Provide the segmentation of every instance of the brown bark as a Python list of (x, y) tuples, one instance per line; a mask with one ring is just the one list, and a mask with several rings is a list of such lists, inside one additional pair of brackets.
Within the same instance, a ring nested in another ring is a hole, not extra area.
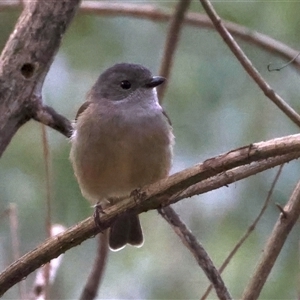
[[(25, 6), (11, 35), (0, 57), (0, 157), (6, 148), (16, 131), (26, 122), (32, 118), (36, 118), (45, 110), (42, 106), (41, 99), (41, 91), (44, 79), (57, 51), (58, 51), (64, 32), (74, 16), (80, 4), (80, 0), (42, 0), (38, 1), (28, 1)], [(68, 123), (62, 116), (60, 119)]]

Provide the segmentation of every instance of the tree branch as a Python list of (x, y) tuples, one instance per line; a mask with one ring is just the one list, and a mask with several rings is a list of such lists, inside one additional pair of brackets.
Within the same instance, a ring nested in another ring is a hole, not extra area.
[(299, 217), (300, 211), (300, 181), (299, 181), (290, 198), (279, 217), (275, 225), (271, 235), (267, 242), (257, 267), (254, 273), (243, 294), (242, 299), (247, 300), (258, 299), (261, 291), (284, 244), (291, 230), (297, 221)]
[[(156, 6), (152, 5), (120, 3), (114, 3), (94, 1), (83, 1), (79, 12), (86, 14), (95, 14), (100, 16), (115, 17), (124, 16), (149, 20), (155, 22), (168, 22), (172, 16), (172, 12), (165, 8), (160, 8)], [(279, 56), (284, 59), (291, 60), (298, 54), (298, 51), (275, 39), (251, 29), (229, 21), (222, 21), (228, 31), (236, 37), (250, 44), (255, 45), (263, 50), (267, 51)], [(207, 15), (192, 12), (185, 14), (184, 22), (186, 25), (208, 29), (216, 29)], [(11, 0), (9, 1), (0, 2), (0, 11), (7, 9), (17, 9), (21, 7), (19, 0)], [(300, 69), (300, 59), (299, 56), (292, 64), (295, 68)]]
[(52, 128), (53, 129), (59, 132), (68, 138), (72, 137), (71, 136), (73, 127), (70, 121), (62, 115), (58, 114), (53, 108), (45, 105), (42, 105), (42, 103), (39, 99), (40, 97), (33, 96), (32, 100), (36, 99), (36, 104), (37, 110), (33, 111), (32, 118), (37, 121)]
[[(217, 174), (211, 177), (191, 186), (182, 192), (177, 194), (174, 196), (177, 200), (177, 201), (197, 195), (205, 193), (209, 191), (214, 190), (251, 176), (263, 171), (293, 160), (299, 158), (298, 152), (293, 152), (285, 155), (272, 157), (265, 160), (261, 160), (253, 162), (249, 165), (243, 165), (232, 169), (222, 173)], [(169, 201), (173, 202), (173, 196), (171, 196)]]
[(90, 274), (80, 297), (80, 300), (91, 300), (95, 299), (104, 274), (105, 269), (109, 250), (108, 245), (108, 231), (106, 230), (102, 233), (98, 234), (98, 241), (96, 258)]
[[(80, 12), (84, 13), (93, 14), (110, 17), (126, 16), (150, 20), (156, 22), (158, 21), (165, 22), (169, 21), (173, 14), (165, 8), (161, 9), (153, 5), (145, 5), (137, 4), (139, 5), (120, 3), (113, 3), (93, 1), (84, 1), (81, 6)], [(275, 39), (251, 29), (229, 21), (224, 21), (224, 24), (230, 33), (246, 42), (254, 45), (288, 60), (293, 59), (298, 53), (298, 51)], [(190, 12), (190, 13), (185, 14), (184, 22), (186, 25), (210, 29), (215, 29), (215, 27), (208, 16), (208, 15)], [(292, 62), (296, 68), (300, 70), (300, 58), (299, 58)]]
[[(13, 256), (13, 260), (16, 260), (20, 258), (20, 246), (19, 229), (19, 225), (18, 214), (17, 205), (14, 203), (10, 203), (9, 206), (8, 211), (10, 227), (11, 243), (12, 252)], [(21, 300), (25, 300), (26, 291), (26, 287), (23, 281), (18, 284), (19, 299)]]
[[(258, 215), (255, 219), (253, 223), (251, 224), (243, 235), (231, 251), (224, 261), (221, 266), (218, 270), (221, 274), (227, 266), (235, 254), (244, 243), (246, 240), (255, 229), (257, 225), (267, 208), (269, 203), (275, 187), (281, 173), (283, 166), (284, 165), (281, 165), (272, 183), (271, 188), (269, 191), (265, 201)], [(200, 300), (206, 300), (212, 288), (212, 284), (210, 284), (210, 285), (207, 289), (203, 295)]]
[[(182, 198), (182, 193), (189, 187), (199, 182), (214, 176), (218, 180), (218, 175), (234, 173), (234, 169), (245, 164), (251, 169), (253, 162), (265, 162), (265, 169), (273, 167), (275, 158), (282, 156), (285, 160), (278, 160), (279, 164), (300, 156), (300, 134), (297, 134), (264, 142), (256, 143), (249, 146), (239, 148), (229, 152), (207, 160), (202, 163), (171, 176), (156, 183), (141, 189), (140, 193), (141, 197), (137, 199), (133, 196), (129, 197), (114, 205), (105, 209), (105, 213), (101, 215), (102, 229), (103, 230), (109, 227), (116, 217), (125, 212), (131, 211), (138, 214), (153, 209), (161, 208), (178, 201)], [(0, 296), (12, 286), (23, 278), (27, 276), (37, 268), (63, 253), (69, 249), (78, 245), (88, 238), (96, 235), (100, 230), (94, 226), (94, 218), (91, 217), (68, 229), (64, 233), (52, 238), (48, 239), (42, 244), (34, 250), (26, 254), (7, 268), (0, 276)], [(233, 174), (233, 178), (237, 180)], [(206, 187), (206, 191), (210, 190)]]
[(56, 53), (60, 45), (62, 37), (67, 27), (71, 21), (80, 3), (80, 0), (67, 0), (55, 1), (42, 0), (38, 1), (28, 1), (25, 6), (23, 11), (19, 18), (14, 30), (5, 46), (0, 57), (0, 157), (6, 148), (16, 131), (26, 122), (37, 113), (36, 101), (31, 101), (33, 95), (40, 96), (44, 79)]
[[(184, 17), (188, 8), (190, 4), (191, 0), (179, 0), (179, 1), (175, 9), (175, 12), (170, 21), (169, 27), (162, 56), (159, 74), (164, 77), (170, 79), (171, 67), (172, 69), (175, 52), (177, 48), (180, 36), (180, 33), (183, 25)], [(158, 93), (158, 97), (161, 102), (164, 96), (167, 87), (167, 83), (157, 88)]]
[[(37, 6), (39, 10), (45, 11), (40, 18), (35, 18), (34, 23), (39, 32), (59, 30), (57, 25), (54, 29), (53, 26), (43, 25), (42, 21), (52, 19), (49, 16), (52, 6), (58, 6), (54, 14), (57, 19), (62, 23), (71, 21), (74, 11), (70, 11), (67, 6), (59, 7), (65, 2), (72, 6), (74, 1), (78, 6), (79, 0), (75, 0), (69, 1), (65, 0), (57, 3), (44, 0), (37, 2), (29, 1), (27, 9), (22, 14), (14, 32), (19, 32), (16, 36), (12, 35), (6, 46), (7, 50), (2, 53), (0, 60), (0, 102), (4, 103), (5, 98), (8, 103), (4, 105), (0, 105), (0, 112), (3, 117), (0, 121), (0, 157), (11, 139), (13, 135), (20, 126), (32, 118), (58, 131), (67, 137), (70, 137), (72, 129), (70, 122), (64, 117), (55, 112), (53, 108), (42, 105), (40, 93), (34, 94), (33, 91), (37, 84), (34, 80), (34, 76), (25, 80), (23, 73), (27, 76), (36, 71), (34, 65), (24, 63), (23, 57), (34, 57), (35, 49), (41, 40), (43, 46), (41, 50), (44, 61), (41, 56), (35, 61), (39, 67), (38, 70), (42, 73), (46, 73), (61, 42), (60, 37), (62, 33), (56, 35), (57, 40), (53, 43), (45, 38), (52, 36), (50, 32), (46, 35), (34, 36), (29, 35), (32, 31), (24, 30), (31, 27), (31, 19), (23, 21), (22, 15), (26, 15), (30, 7)], [(84, 13), (108, 16), (126, 16), (166, 22), (172, 17), (172, 13), (151, 5), (137, 5), (121, 3), (116, 4), (107, 2), (89, 1), (84, 1), (81, 6), (80, 12)], [(229, 22), (223, 22), (228, 31), (241, 39), (289, 60), (295, 57), (298, 52), (282, 43), (265, 35), (253, 31), (248, 28)], [(205, 15), (194, 13), (187, 13), (183, 21), (188, 25), (212, 29), (215, 27), (209, 18)], [(21, 8), (21, 2), (18, 0), (0, 2), (0, 10)], [(12, 69), (12, 65), (8, 63), (3, 64), (3, 60), (6, 55), (10, 55), (5, 60), (9, 62), (14, 59), (16, 64), (24, 68), (22, 72), (18, 69)], [(15, 44), (17, 49), (21, 49), (16, 57), (9, 51)], [(36, 81), (40, 80), (43, 81), (44, 76), (37, 74)], [(293, 62), (295, 66), (300, 67), (299, 58)], [(3, 67), (7, 68), (7, 72), (9, 76), (3, 76)], [(69, 11), (56, 17), (57, 11), (64, 12), (64, 10)], [(48, 2), (51, 7), (43, 8), (44, 2)], [(21, 107), (14, 105), (15, 101), (20, 103)], [(10, 95), (10, 89), (14, 90), (14, 94)], [(9, 111), (4, 112), (8, 104)], [(41, 90), (41, 83), (37, 89)], [(7, 120), (11, 121), (5, 126)], [(45, 62), (48, 56), (49, 62)], [(27, 93), (23, 92), (26, 87)], [(18, 85), (15, 90), (16, 81)], [(34, 12), (34, 16), (38, 13)]]
[(191, 232), (181, 220), (174, 210), (169, 206), (158, 210), (163, 217), (171, 226), (175, 232), (180, 238), (185, 246), (188, 248), (195, 258), (207, 277), (214, 287), (217, 295), (219, 299), (224, 300), (228, 300), (232, 298), (227, 289), (219, 273), (208, 254), (205, 250), (203, 246), (199, 243), (195, 237)]
[(204, 9), (210, 18), (216, 29), (224, 41), (241, 64), (245, 70), (259, 87), (270, 100), (283, 112), (287, 115), (290, 120), (300, 127), (300, 115), (283, 100), (270, 86), (263, 78), (242, 50), (229, 32), (224, 25), (221, 19), (216, 12), (211, 4), (209, 0), (199, 0), (201, 3)]
[[(41, 90), (45, 76), (59, 47), (62, 36), (75, 13), (80, 0), (69, 0), (53, 1), (42, 0), (27, 2), (14, 31), (6, 45), (0, 58), (0, 156), (20, 126), (32, 118), (57, 130), (69, 138), (72, 130), (70, 122), (51, 108), (42, 105), (41, 96)], [(119, 214), (129, 210), (139, 213), (149, 210), (165, 206), (178, 201), (184, 197), (212, 189), (217, 186), (236, 181), (249, 175), (300, 156), (300, 135), (294, 135), (241, 148), (208, 160), (201, 164), (172, 176), (142, 190), (140, 199), (128, 198), (114, 206), (107, 209), (101, 219), (104, 231)], [(56, 237), (49, 239), (38, 248), (27, 254), (7, 268), (0, 276), (0, 295), (10, 287), (37, 268), (98, 232), (94, 225), (93, 219), (89, 218)], [(299, 125), (299, 117), (268, 85), (251, 65), (250, 61), (244, 56), (212, 9), (213, 22), (223, 35), (236, 54), (257, 83), (268, 97), (291, 118)], [(168, 20), (171, 15), (158, 10), (158, 16), (154, 10), (149, 15), (142, 5), (137, 11), (137, 6), (123, 6), (119, 4), (113, 10), (109, 9), (107, 14), (134, 14), (152, 19), (158, 18)], [(199, 14), (188, 14), (185, 21), (199, 25)], [(241, 34), (241, 36), (249, 38), (251, 34)], [(211, 27), (211, 23), (206, 19), (206, 26)], [(234, 31), (238, 27), (234, 23)], [(126, 13), (124, 8), (130, 8)], [(203, 0), (202, 3), (210, 3)], [(195, 15), (195, 19), (189, 18)], [(90, 4), (86, 1), (84, 5)]]

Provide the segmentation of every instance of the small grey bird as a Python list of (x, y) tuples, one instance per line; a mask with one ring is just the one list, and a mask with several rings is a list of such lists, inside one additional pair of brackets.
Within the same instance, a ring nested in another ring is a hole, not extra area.
[[(157, 181), (168, 176), (171, 167), (173, 142), (174, 138), (170, 121), (160, 105), (157, 98), (156, 87), (164, 82), (165, 78), (158, 76), (153, 76), (147, 68), (136, 64), (121, 63), (113, 66), (102, 73), (87, 95), (86, 101), (79, 109), (77, 114), (72, 137), (70, 158), (83, 196), (93, 204), (99, 204), (104, 208), (115, 203), (125, 197), (130, 195), (132, 191)], [(127, 243), (138, 247), (143, 245), (143, 235), (139, 219), (137, 215), (125, 213), (116, 220), (112, 225), (109, 232), (109, 245), (112, 250), (122, 249)]]

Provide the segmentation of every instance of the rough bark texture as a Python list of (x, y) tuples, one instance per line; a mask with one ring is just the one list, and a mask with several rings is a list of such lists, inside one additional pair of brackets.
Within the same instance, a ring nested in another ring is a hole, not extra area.
[(28, 1), (25, 6), (23, 11), (0, 57), (0, 157), (6, 148), (16, 131), (26, 122), (37, 115), (42, 106), (40, 101), (41, 97), (41, 90), (44, 79), (56, 53), (59, 48), (63, 34), (73, 17), (80, 3), (80, 0), (41, 0), (39, 1)]

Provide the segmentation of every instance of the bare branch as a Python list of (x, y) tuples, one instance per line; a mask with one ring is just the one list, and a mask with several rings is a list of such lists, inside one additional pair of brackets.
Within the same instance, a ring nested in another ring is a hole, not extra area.
[[(250, 169), (253, 162), (265, 163), (264, 168), (274, 167), (274, 160), (271, 158), (282, 156), (285, 160), (279, 160), (278, 165), (300, 156), (300, 134), (297, 134), (264, 142), (256, 143), (249, 146), (240, 148), (207, 160), (203, 163), (175, 174), (154, 184), (141, 189), (142, 198), (137, 200), (134, 196), (129, 197), (106, 209), (101, 217), (102, 226), (102, 230), (107, 229), (118, 216), (126, 211), (133, 212), (138, 214), (153, 209), (164, 207), (172, 203), (179, 201), (182, 194), (188, 187), (201, 181), (217, 175), (222, 175), (225, 171), (228, 175), (233, 169), (246, 164)], [(36, 249), (28, 253), (15, 262), (0, 274), (0, 296), (13, 285), (42, 265), (73, 247), (77, 246), (85, 240), (97, 234), (100, 230), (94, 226), (94, 218), (90, 217), (77, 225), (73, 226), (57, 237), (48, 239)]]
[[(63, 233), (48, 239), (42, 244), (32, 251), (26, 254), (8, 267), (5, 271), (0, 274), (0, 295), (2, 296), (8, 289), (38, 268), (63, 253), (67, 250), (78, 245), (88, 238), (89, 238), (97, 234), (99, 230), (95, 226), (93, 217), (91, 217), (68, 229)], [(103, 227), (108, 227), (109, 224), (107, 220), (103, 222)]]
[[(240, 239), (226, 258), (219, 269), (220, 274), (223, 274), (222, 273), (231, 260), (235, 254), (250, 235), (254, 230), (257, 224), (263, 215), (267, 208), (271, 198), (273, 191), (281, 173), (283, 166), (284, 165), (281, 165), (274, 179), (270, 190), (269, 191), (265, 201), (258, 215), (252, 224), (250, 225), (245, 233)], [(205, 300), (208, 296), (212, 288), (211, 284), (207, 289), (203, 296), (202, 295), (201, 300)]]
[(191, 232), (181, 220), (174, 210), (169, 206), (158, 210), (163, 217), (171, 226), (175, 232), (180, 238), (185, 246), (189, 249), (208, 278), (214, 287), (219, 299), (225, 300), (232, 299), (219, 273), (208, 254), (203, 247)]
[[(268, 64), (267, 68), (269, 72), (278, 71), (280, 71), (285, 68), (289, 66), (299, 57), (300, 53), (299, 51), (298, 54), (292, 59), (283, 65), (282, 65), (279, 67), (275, 68), (272, 63), (270, 64)], [(271, 67), (272, 65), (272, 69)]]
[[(44, 105), (43, 105), (38, 100), (36, 101), (37, 109), (33, 112), (32, 117), (33, 119), (56, 130), (68, 138), (71, 137), (72, 131), (73, 130), (71, 122), (66, 118), (63, 116), (59, 114), (52, 108), (48, 106)], [(40, 98), (34, 96), (33, 99), (35, 99)]]
[[(139, 5), (120, 3), (115, 3), (92, 1), (84, 1), (81, 6), (80, 12), (84, 13), (93, 14), (110, 17), (125, 16), (146, 19), (156, 22), (158, 21), (166, 22), (173, 16), (172, 12), (165, 9), (161, 9), (156, 6), (137, 4)], [(285, 59), (290, 60), (297, 55), (298, 51), (287, 46), (287, 45), (268, 36), (257, 32), (251, 29), (229, 21), (225, 21), (224, 24), (230, 33), (244, 41), (250, 43), (279, 56)], [(215, 29), (214, 25), (206, 15), (192, 12), (185, 15), (184, 23), (187, 25), (209, 29)], [(300, 69), (300, 59), (293, 61), (293, 65), (299, 69)]]
[[(13, 1), (8, 2), (7, 7), (21, 7), (22, 2), (25, 7), (13, 32), (0, 58), (0, 156), (19, 127), (32, 118), (59, 131), (69, 138), (73, 128), (68, 120), (55, 112), (52, 108), (42, 105), (40, 94), (44, 79), (55, 54), (58, 49), (63, 33), (74, 15), (80, 0), (72, 0), (50, 1), (46, 0), (34, 1)], [(276, 140), (272, 146), (261, 143), (238, 149), (205, 162), (180, 174), (176, 174), (167, 179), (143, 189), (145, 196), (139, 203), (135, 203), (135, 199), (128, 198), (121, 203), (108, 209), (106, 214), (102, 218), (103, 228), (107, 228), (116, 217), (126, 210), (134, 210), (138, 213), (169, 204), (178, 201), (184, 197), (218, 186), (244, 178), (251, 173), (257, 172), (300, 156), (299, 136), (295, 135), (290, 141), (288, 137)], [(57, 237), (48, 240), (37, 249), (27, 254), (13, 264), (0, 275), (0, 293), (4, 293), (8, 288), (38, 267), (98, 232), (94, 227), (93, 220), (90, 218)], [(211, 6), (216, 27), (220, 32), (224, 31), (223, 37), (228, 43), (241, 62), (267, 96), (299, 126), (299, 117), (271, 88), (254, 68), (228, 33)], [(93, 4), (99, 8), (103, 4), (101, 14), (112, 15), (133, 15), (144, 18), (167, 21), (171, 18), (171, 14), (151, 6), (144, 10), (146, 6), (119, 4), (113, 7), (111, 3), (88, 1), (83, 4), (83, 11), (88, 12), (88, 5)], [(232, 26), (231, 30), (245, 40), (250, 41), (286, 57), (291, 49), (265, 36), (242, 31), (243, 27), (228, 22), (227, 27)], [(180, 1), (182, 7), (178, 6), (177, 15), (174, 16), (170, 30), (169, 41), (166, 45), (166, 59), (162, 72), (169, 72), (183, 17), (190, 1)], [(185, 17), (185, 22), (191, 25), (212, 27), (212, 23), (206, 18), (200, 15), (191, 13)], [(4, 6), (6, 1), (0, 4), (0, 11)], [(93, 7), (91, 13), (96, 13), (97, 9)], [(295, 60), (295, 65), (299, 66), (299, 60)], [(92, 291), (96, 293), (95, 282)], [(282, 147), (281, 143), (288, 142)], [(209, 6), (209, 2), (202, 0)], [(284, 215), (289, 218), (285, 210)], [(175, 40), (170, 39), (175, 36)]]
[[(46, 191), (45, 204), (46, 211), (45, 222), (45, 227), (47, 235), (47, 237), (49, 237), (53, 236), (51, 233), (52, 229), (51, 227), (52, 223), (52, 219), (51, 210), (52, 203), (51, 182), (50, 161), (49, 146), (46, 128), (45, 124), (41, 124), (42, 135), (43, 153), (45, 168), (45, 187)], [(46, 264), (43, 269), (44, 287), (43, 291), (44, 295), (44, 299), (47, 299), (49, 290), (48, 289), (49, 285), (50, 269), (51, 268), (50, 264)]]
[[(10, 230), (11, 234), (12, 246), (13, 259), (14, 261), (20, 258), (20, 244), (18, 230), (19, 232), (19, 224), (18, 219), (17, 208), (16, 204), (10, 202), (9, 209), (8, 213), (9, 211)], [(24, 282), (19, 282), (18, 286), (18, 290), (20, 299), (25, 299), (26, 289)]]
[[(29, 5), (20, 18), (13, 35), (7, 44), (6, 49), (2, 54), (0, 61), (0, 102), (4, 103), (4, 98), (13, 106), (9, 115), (5, 112), (1, 112), (5, 107), (0, 107), (0, 113), (3, 117), (0, 123), (0, 156), (16, 130), (31, 117), (69, 137), (71, 137), (72, 127), (69, 121), (64, 117), (55, 112), (53, 108), (41, 105), (41, 100), (40, 93), (36, 94), (32, 94), (38, 80), (42, 81), (44, 76), (47, 71), (61, 40), (59, 40), (49, 46), (50, 40), (46, 39), (52, 36), (60, 37), (62, 33), (53, 35), (49, 32), (49, 27), (41, 22), (45, 20), (54, 20), (49, 16), (50, 6), (46, 9), (42, 9), (43, 1), (37, 2), (29, 1)], [(171, 13), (151, 5), (116, 4), (112, 3), (93, 1), (84, 1), (81, 7), (81, 11), (85, 13), (90, 13), (99, 14), (107, 16), (125, 16), (144, 18), (155, 21), (168, 21), (172, 15)], [(288, 59), (292, 59), (298, 52), (277, 41), (269, 37), (250, 30), (249, 29), (230, 22), (224, 22), (229, 31), (238, 37), (248, 42), (253, 43), (264, 49)], [(47, 31), (47, 35), (41, 34), (38, 36), (32, 35), (25, 29), (31, 27), (31, 20), (21, 18), (23, 16), (28, 15), (27, 12), (34, 5), (45, 12), (39, 17), (34, 19), (35, 28), (40, 32)], [(208, 28), (213, 28), (211, 21), (204, 15), (193, 13), (188, 13), (184, 20), (186, 24)], [(74, 11), (68, 10), (68, 14), (62, 12), (69, 7), (64, 6), (63, 8), (59, 7), (55, 10), (54, 15), (63, 26), (58, 25), (55, 29), (50, 26), (51, 30), (65, 30), (66, 22), (69, 22), (73, 15)], [(29, 63), (23, 63), (26, 57), (34, 57), (35, 50), (36, 45), (43, 46), (40, 52), (37, 63), (40, 68), (36, 69), (36, 65)], [(15, 8), (21, 8), (19, 0), (5, 1), (0, 3), (0, 9)], [(14, 44), (18, 49), (22, 49), (17, 56), (14, 56), (11, 49)], [(16, 90), (14, 86), (14, 94), (10, 94), (10, 89), (12, 89), (12, 83), (19, 83)], [(21, 68), (11, 70), (11, 66), (13, 66), (12, 59)], [(1, 75), (3, 67), (7, 68), (8, 76)], [(18, 109), (18, 105), (13, 105), (16, 101), (25, 106)], [(30, 78), (24, 78), (24, 75), (31, 76), (31, 72), (37, 75)], [(8, 64), (3, 65), (3, 58), (6, 57)], [(300, 67), (299, 60), (294, 63)], [(55, 5), (52, 0), (48, 5)], [(60, 13), (58, 18), (55, 13), (59, 11)], [(11, 120), (11, 124), (6, 123), (7, 120)], [(71, 0), (76, 2), (76, 6), (79, 0)], [(41, 82), (38, 88), (41, 89)], [(19, 78), (16, 82), (15, 78)]]
[(205, 193), (209, 191), (217, 189), (223, 186), (227, 186), (230, 184), (243, 179), (251, 176), (263, 171), (298, 158), (299, 154), (296, 152), (291, 153), (280, 156), (277, 156), (263, 160), (253, 162), (249, 165), (240, 166), (227, 171), (220, 174), (220, 173), (191, 186), (182, 192), (170, 197), (170, 201), (173, 202), (173, 197), (178, 201), (182, 199), (192, 197), (193, 195), (197, 195)]
[(102, 279), (103, 277), (107, 261), (108, 253), (108, 233), (106, 229), (103, 233), (99, 233), (98, 236), (98, 249), (96, 259), (91, 272), (89, 276), (83, 291), (80, 297), (80, 300), (91, 300), (95, 299), (98, 290)]
[(300, 115), (292, 108), (277, 94), (275, 92), (260, 74), (242, 50), (229, 32), (224, 25), (221, 19), (216, 12), (211, 4), (209, 0), (200, 0), (201, 4), (212, 21), (216, 29), (220, 35), (246, 71), (259, 87), (269, 99), (297, 125), (300, 127)]
[[(175, 9), (175, 13), (171, 19), (165, 43), (159, 74), (164, 77), (169, 79), (171, 70), (173, 63), (175, 52), (177, 48), (180, 36), (181, 28), (182, 28), (185, 14), (190, 4), (191, 0), (179, 0), (179, 1)], [(166, 83), (158, 88), (158, 98), (162, 101), (167, 87)]]
[[(115, 3), (95, 1), (83, 1), (79, 12), (86, 14), (94, 14), (109, 17), (113, 17), (126, 16), (136, 18), (145, 19), (156, 22), (168, 22), (172, 16), (172, 12), (164, 8), (163, 9), (153, 5), (136, 4), (128, 3)], [(268, 51), (275, 55), (277, 55), (284, 59), (291, 60), (297, 55), (298, 51), (277, 40), (248, 28), (232, 22), (224, 21), (224, 24), (228, 31), (236, 37), (248, 43), (255, 45), (263, 50)], [(206, 15), (192, 12), (186, 14), (184, 20), (185, 25), (210, 29), (215, 29), (215, 28), (210, 19)], [(21, 7), (19, 4), (19, 0), (0, 1), (0, 11), (7, 9), (16, 9)], [(300, 60), (299, 58), (293, 62), (294, 67), (300, 69)]]
[(46, 210), (45, 225), (47, 236), (50, 237), (51, 235), (52, 227), (51, 206), (52, 202), (51, 175), (51, 163), (49, 149), (49, 145), (47, 133), (45, 125), (41, 124), (42, 138), (43, 149), (43, 153), (45, 168), (45, 188), (46, 192), (45, 203)]
[(280, 213), (280, 215), (278, 219), (263, 251), (257, 267), (250, 281), (244, 291), (242, 298), (243, 300), (258, 299), (259, 296), (262, 289), (283, 246), (291, 230), (297, 221), (299, 217), (300, 211), (300, 181), (299, 181), (290, 198), (284, 208), (284, 214)]
[(80, 0), (67, 0), (55, 1), (42, 0), (38, 1), (27, 1), (23, 11), (19, 18), (14, 30), (5, 46), (0, 57), (0, 157), (12, 138), (12, 137), (21, 125), (28, 121), (36, 112), (35, 102), (30, 100), (33, 95), (40, 95), (43, 82), (47, 72), (58, 49), (63, 35), (66, 29), (73, 17), (79, 5)]
[[(258, 143), (229, 152), (207, 160), (203, 163), (197, 165), (182, 172), (177, 173), (171, 176), (172, 182), (168, 180), (170, 184), (169, 203), (173, 203), (184, 198), (192, 196), (196, 194), (204, 193), (250, 176), (257, 173), (280, 164), (287, 162), (300, 156), (297, 150), (288, 151), (284, 153), (281, 152), (287, 147), (289, 148), (289, 144), (293, 145), (300, 136), (296, 135), (292, 135), (292, 136), (276, 139), (270, 141)], [(277, 152), (277, 154), (267, 155), (267, 151), (270, 154), (269, 150)], [(253, 158), (257, 155), (261, 157), (255, 159)], [(246, 166), (247, 162), (252, 165)], [(282, 142), (286, 141), (290, 140), (290, 142)], [(176, 188), (176, 192), (172, 191)], [(182, 190), (180, 187), (182, 183)], [(151, 189), (149, 193), (151, 195)]]

